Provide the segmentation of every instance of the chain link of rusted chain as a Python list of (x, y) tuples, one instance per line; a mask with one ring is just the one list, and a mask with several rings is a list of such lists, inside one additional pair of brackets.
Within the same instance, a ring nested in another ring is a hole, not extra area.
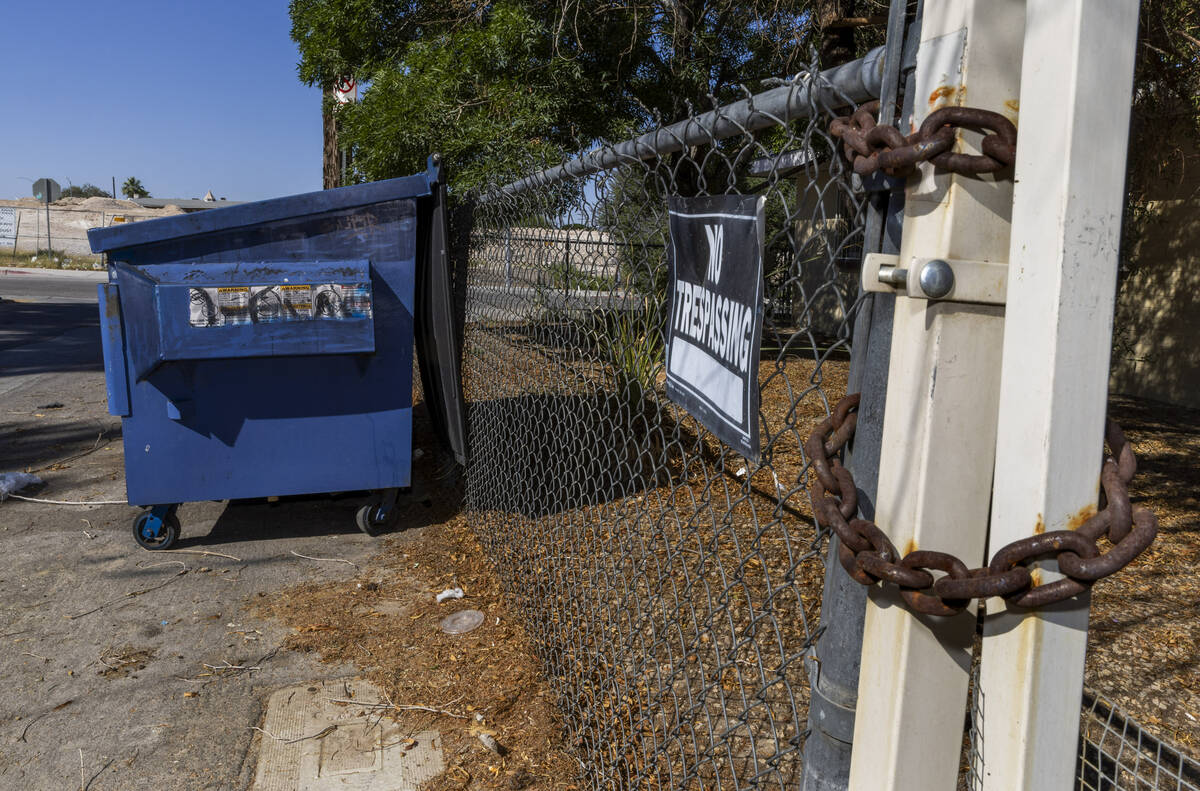
[[(857, 492), (853, 477), (837, 456), (855, 432), (859, 394), (844, 397), (826, 420), (815, 428), (805, 445), (817, 478), (810, 490), (816, 517), (830, 525), (839, 539), (839, 560), (851, 577), (866, 586), (882, 580), (896, 584), (906, 602), (919, 613), (950, 616), (964, 609), (971, 599), (1000, 596), (1018, 607), (1039, 607), (1058, 602), (1088, 590), (1092, 583), (1123, 568), (1151, 544), (1157, 534), (1157, 520), (1151, 511), (1131, 504), (1127, 486), (1136, 471), (1136, 458), (1120, 427), (1110, 419), (1106, 424), (1106, 441), (1111, 455), (1105, 459), (1101, 472), (1102, 508), (1076, 529), (1046, 532), (1010, 543), (995, 553), (987, 567), (972, 569), (956, 556), (937, 551), (915, 550), (900, 558), (895, 546), (876, 524), (857, 517)], [(1035, 559), (1052, 557), (1065, 578), (1037, 585), (1025, 564)], [(1096, 542), (1103, 536), (1113, 545), (1104, 553)], [(935, 579), (932, 571), (943, 572)]]
[[(906, 176), (914, 172), (917, 163), (928, 160), (937, 168), (960, 174), (974, 175), (997, 172), (1014, 164), (1017, 138), (1017, 128), (1001, 114), (976, 108), (955, 106), (942, 108), (930, 114), (916, 131), (906, 137), (893, 127), (877, 125), (876, 118), (880, 102), (873, 101), (862, 105), (852, 115), (834, 118), (829, 125), (831, 134), (842, 142), (845, 155), (858, 175), (867, 176), (881, 170), (891, 176)], [(953, 153), (957, 128), (968, 128), (985, 133), (981, 143), (981, 155)]]

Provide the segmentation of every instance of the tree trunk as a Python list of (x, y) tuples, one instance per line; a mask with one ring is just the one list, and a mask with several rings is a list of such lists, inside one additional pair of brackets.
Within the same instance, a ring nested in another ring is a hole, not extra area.
[(323, 124), (323, 189), (329, 189), (338, 187), (342, 185), (341, 161), (336, 120), (334, 113), (334, 104), (332, 88), (326, 88), (323, 94), (322, 110)]
[(853, 60), (855, 56), (854, 33), (855, 27), (839, 26), (831, 24), (846, 17), (856, 17), (860, 3), (855, 0), (816, 0), (816, 20), (820, 35), (820, 48), (819, 53), (821, 68), (829, 68)]

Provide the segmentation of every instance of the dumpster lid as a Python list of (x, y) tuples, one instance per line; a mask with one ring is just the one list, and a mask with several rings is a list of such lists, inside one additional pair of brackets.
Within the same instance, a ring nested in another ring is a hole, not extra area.
[(241, 204), (234, 206), (104, 228), (88, 229), (88, 237), (93, 252), (98, 253), (291, 218), (323, 213), (399, 199), (429, 196), (440, 177), (440, 166), (431, 158), (429, 169), (422, 174)]

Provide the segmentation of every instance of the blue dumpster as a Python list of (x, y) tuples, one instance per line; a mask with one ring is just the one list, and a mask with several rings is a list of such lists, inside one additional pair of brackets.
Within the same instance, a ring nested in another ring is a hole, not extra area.
[(168, 547), (180, 532), (175, 510), (181, 502), (367, 490), (379, 494), (358, 512), (358, 527), (371, 534), (387, 520), (397, 492), (411, 483), (414, 331), (424, 338), (433, 370), (421, 371), (444, 399), (435, 423), (442, 438), (448, 433), (444, 415), (449, 408), (457, 456), (462, 458), (458, 375), (452, 317), (446, 315), (445, 190), (436, 157), (428, 170), (419, 175), (88, 231), (92, 249), (107, 255), (109, 282), (98, 286), (109, 412), (122, 417), (128, 501), (145, 509), (133, 523), (135, 540), (151, 550)]

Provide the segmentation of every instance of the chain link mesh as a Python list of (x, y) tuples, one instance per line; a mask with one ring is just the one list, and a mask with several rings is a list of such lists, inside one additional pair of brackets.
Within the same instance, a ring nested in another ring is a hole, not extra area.
[[(723, 137), (621, 164), (597, 174), (513, 193), (498, 189), (456, 222), (465, 250), (464, 387), (468, 404), (467, 502), (483, 544), (500, 567), (508, 593), (523, 616), (557, 695), (587, 783), (596, 788), (796, 788), (810, 694), (804, 655), (816, 638), (826, 534), (813, 521), (802, 442), (808, 430), (845, 391), (856, 275), (865, 210), (826, 126), (840, 102), (823, 91), (806, 91), (813, 104), (803, 118), (751, 130), (716, 110)], [(754, 193), (766, 196), (765, 317), (761, 362), (761, 461), (754, 464), (729, 450), (664, 395), (663, 329), (667, 312), (667, 196)], [(821, 77), (812, 70), (791, 82), (795, 88)]]
[[(596, 789), (796, 788), (800, 775), (821, 596), (827, 531), (815, 521), (807, 488), (812, 479), (802, 441), (845, 393), (867, 207), (828, 127), (830, 120), (854, 108), (854, 103), (811, 67), (788, 84), (808, 104), (797, 113), (748, 126), (745, 114), (717, 110), (649, 130), (665, 152), (604, 143), (588, 155), (607, 169), (576, 176), (578, 159), (534, 162), (490, 186), (481, 201), (462, 200), (452, 224), (464, 321), (463, 378), (468, 420), (467, 506), (481, 542), (499, 568), (508, 597), (524, 621), (559, 703), (584, 784)], [(667, 315), (667, 197), (755, 193), (766, 197), (765, 299), (760, 371), (760, 461), (750, 462), (723, 445), (665, 395), (663, 332)], [(1196, 764), (1094, 697), (1085, 697), (1077, 788), (1196, 789)], [(980, 701), (972, 696), (971, 726), (964, 731), (962, 788), (978, 788)]]

